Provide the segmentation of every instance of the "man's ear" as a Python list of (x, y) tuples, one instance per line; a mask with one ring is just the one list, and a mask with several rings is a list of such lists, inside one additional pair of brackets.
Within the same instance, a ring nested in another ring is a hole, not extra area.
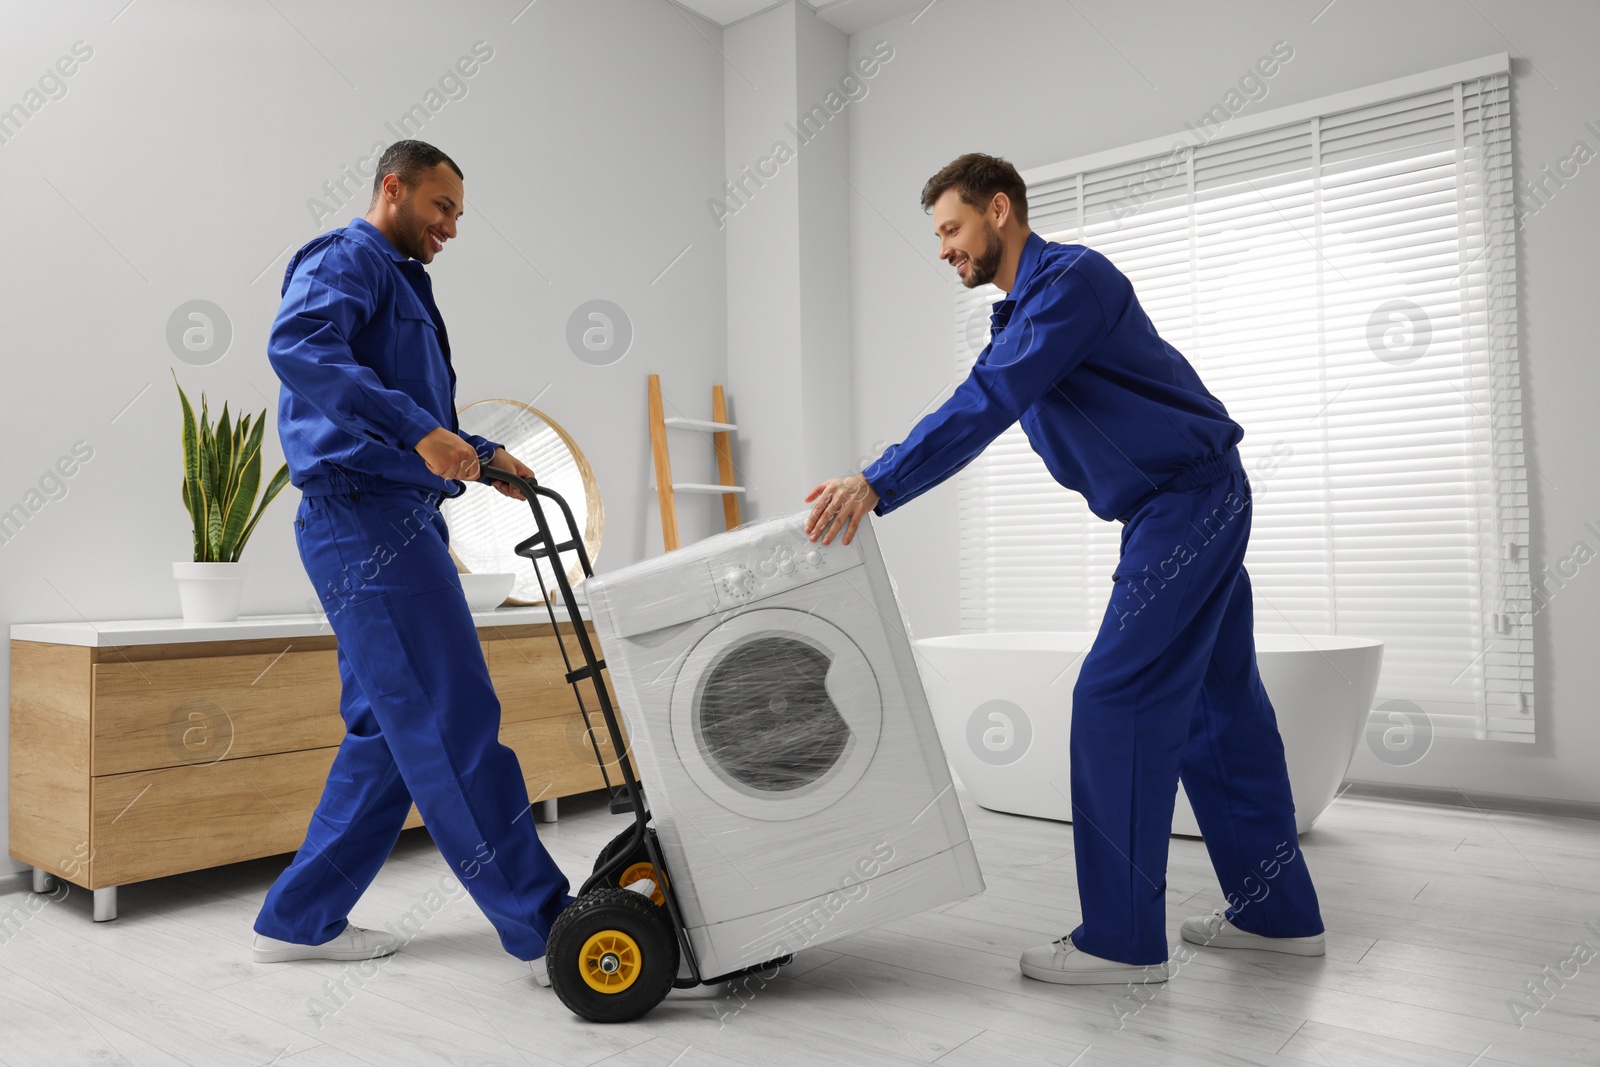
[(991, 200), (990, 209), (996, 229), (1000, 229), (1011, 215), (1011, 206), (1008, 195), (1003, 192), (996, 192)]

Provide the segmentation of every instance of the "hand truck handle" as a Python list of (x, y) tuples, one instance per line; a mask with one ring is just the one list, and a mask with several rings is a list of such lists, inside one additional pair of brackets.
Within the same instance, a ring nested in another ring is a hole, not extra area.
[[(485, 465), (480, 468), (480, 475), (490, 480), (506, 483), (520, 490), (532, 509), (535, 518), (537, 533), (516, 546), (513, 552), (532, 560), (544, 557), (550, 558), (551, 566), (564, 595), (569, 594), (564, 569), (559, 566), (559, 552), (571, 550), (577, 553), (583, 574), (586, 578), (593, 576), (592, 564), (572, 510), (563, 497), (552, 489), (539, 485), (535, 479), (525, 479), (501, 468)], [(560, 508), (570, 534), (569, 541), (557, 544), (536, 497), (550, 498)]]

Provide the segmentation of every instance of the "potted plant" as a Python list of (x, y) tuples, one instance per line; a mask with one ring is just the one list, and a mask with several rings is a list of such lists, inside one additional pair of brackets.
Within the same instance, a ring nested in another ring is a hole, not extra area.
[(288, 464), (283, 464), (271, 478), (253, 515), (262, 472), (261, 450), (266, 409), (253, 421), (248, 414), (231, 423), (226, 402), (216, 425), (211, 424), (204, 392), (198, 425), (190, 402), (178, 384), (183, 416), (182, 436), (184, 460), (182, 499), (193, 526), (193, 561), (173, 563), (185, 622), (225, 622), (237, 620), (246, 566), (238, 558), (264, 510), (289, 482)]

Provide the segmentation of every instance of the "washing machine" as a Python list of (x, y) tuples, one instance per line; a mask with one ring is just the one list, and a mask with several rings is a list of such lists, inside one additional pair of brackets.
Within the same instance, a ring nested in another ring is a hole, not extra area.
[(586, 582), (590, 611), (689, 937), (704, 977), (726, 974), (978, 893), (985, 887), (870, 520), (864, 521), (850, 544), (815, 545), (804, 536), (805, 512), (740, 528)]

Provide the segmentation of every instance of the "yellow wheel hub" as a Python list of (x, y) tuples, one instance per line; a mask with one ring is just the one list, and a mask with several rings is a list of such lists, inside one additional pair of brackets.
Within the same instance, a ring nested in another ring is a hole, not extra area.
[(625, 887), (643, 878), (651, 879), (656, 885), (656, 889), (652, 893), (650, 898), (655, 904), (664, 906), (665, 900), (663, 889), (664, 879), (657, 872), (652, 863), (646, 862), (638, 862), (625, 869), (620, 876), (618, 882), (619, 886)]
[(623, 931), (611, 929), (595, 933), (584, 943), (579, 956), (579, 968), (585, 982), (597, 992), (612, 994), (623, 992), (637, 980), (642, 967), (641, 953), (635, 941)]

